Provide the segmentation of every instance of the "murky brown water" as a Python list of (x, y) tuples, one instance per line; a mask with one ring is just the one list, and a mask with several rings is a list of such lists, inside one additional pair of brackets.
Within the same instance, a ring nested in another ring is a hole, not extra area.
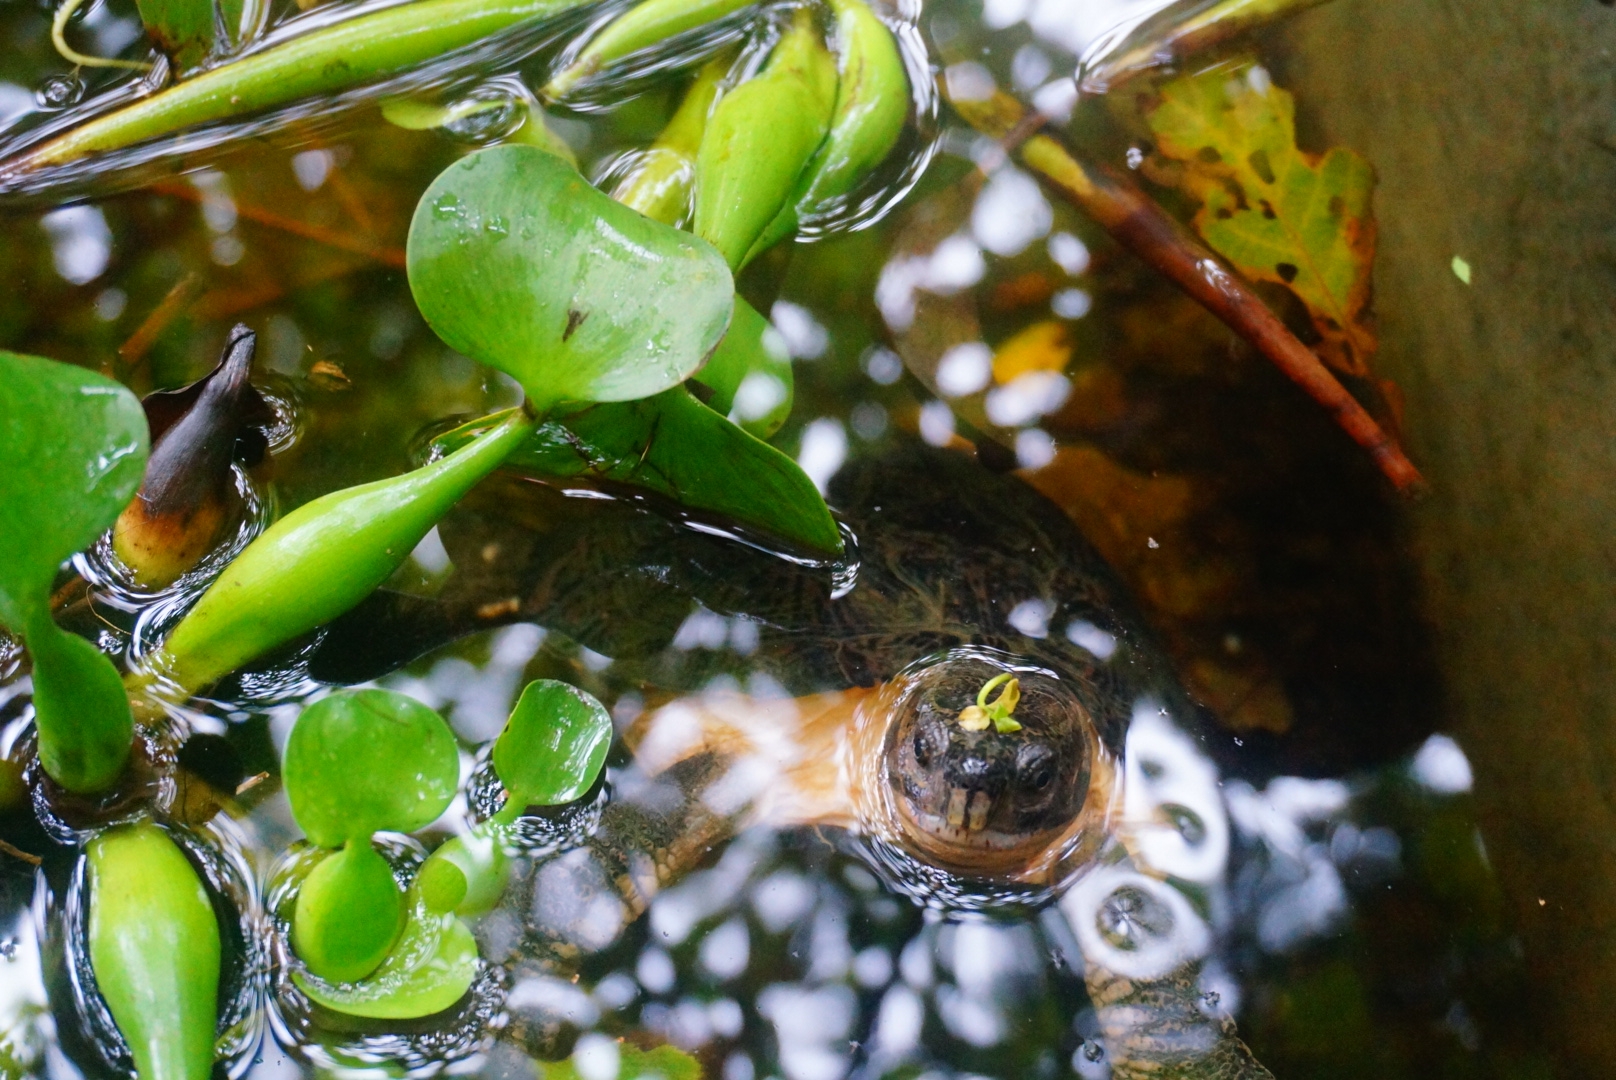
[[(389, 1031), (344, 1029), (288, 993), (271, 938), (276, 860), (298, 833), (272, 781), (200, 831), (240, 939), (226, 974), (226, 1071), (263, 1080), (307, 1073), (542, 1075), (538, 1061), (574, 1054), (578, 1075), (594, 1076), (618, 1036), (687, 1048), (711, 1077), (1107, 1076), (1119, 1045), (1083, 968), (1154, 979), (1149, 940), (1198, 958), (1192, 1008), (1227, 1019), (1275, 1076), (1545, 1076), (1566, 1062), (1610, 1063), (1598, 1011), (1609, 979), (1603, 731), (1606, 451), (1585, 445), (1604, 413), (1602, 205), (1610, 12), (1592, 2), (1511, 20), (1429, 5), (1340, 0), (1256, 42), (1273, 79), (1297, 93), (1303, 144), (1355, 146), (1379, 171), (1381, 371), (1405, 385), (1408, 438), (1435, 491), (1413, 514), (1317, 409), (1219, 324), (924, 94), (899, 161), (816, 243), (781, 246), (742, 275), (740, 290), (775, 323), (797, 363), (797, 405), (776, 440), (822, 485), (917, 440), (972, 453), (986, 472), (1018, 471), (1061, 509), (1119, 573), (1198, 707), (1136, 708), (1124, 745), (1133, 821), (1185, 807), (1130, 871), (1102, 866), (1047, 907), (985, 915), (832, 829), (752, 827), (719, 842), (633, 921), (589, 907), (601, 884), (586, 843), (607, 804), (650, 799), (651, 779), (622, 746), (597, 797), (529, 824), (520, 888), (474, 928), (489, 970), (450, 1019)], [(281, 512), (324, 492), (405, 469), (428, 429), (514, 402), (513, 386), (442, 346), (416, 314), (401, 267), (404, 226), (425, 183), (469, 146), (502, 136), (499, 124), (450, 136), (391, 129), (367, 103), (333, 121), (303, 116), (111, 174), (64, 178), (90, 200), (58, 209), (49, 191), (11, 209), (1, 244), (0, 345), (105, 369), (142, 392), (199, 377), (238, 319), (260, 331), (262, 380), (288, 421), (254, 489)], [(488, 792), (478, 756), (527, 678), (561, 677), (601, 697), (623, 729), (677, 695), (768, 702), (846, 688), (772, 633), (774, 600), (734, 567), (723, 606), (692, 586), (628, 616), (585, 620), (565, 604), (364, 673), (441, 709), (462, 741), (469, 789), (432, 836), (451, 834)], [(59, 1078), (128, 1074), (128, 1057), (77, 964), (76, 849), (13, 801), (0, 836), (45, 866), (0, 856), (0, 1069)], [(1053, 113), (1073, 107), (1066, 75), (1131, 5), (989, 2), (893, 13), (913, 22), (914, 60), (1011, 89)], [(225, 780), (271, 772), (299, 703), (322, 688), (307, 654), (277, 658), (184, 714), (193, 731), (216, 737)], [(678, 49), (551, 118), (591, 176), (655, 135), (675, 101), (671, 76), (713, 47)], [(558, 552), (647, 528), (633, 567), (745, 563), (623, 504), (526, 492)], [(136, 654), (197, 594), (197, 578), (154, 598), (113, 581), (94, 552), (77, 565), (92, 587), (67, 594), (62, 623)], [(36, 8), (5, 8), (0, 111), (19, 133), (71, 98)], [(419, 548), (389, 591), (430, 598), (452, 589), (478, 529), (521, 502), (493, 482)], [(1059, 324), (1072, 353), (1051, 382), (971, 406), (1003, 342), (1041, 322)], [(1016, 633), (1106, 659), (1116, 639), (1051, 596), (1005, 592), (992, 609)], [(1071, 143), (1123, 169), (1138, 142), (1113, 98), (1081, 101), (1064, 126)], [(527, 59), (481, 69), (457, 91), (541, 84), (557, 40)], [(93, 7), (82, 31), (106, 52), (137, 31), (132, 4)], [(7, 753), (25, 744), (28, 683), (10, 672), (0, 694)], [(534, 942), (556, 924), (572, 934), (564, 963)], [(1448, 269), (1454, 254), (1476, 267), (1469, 287)]]

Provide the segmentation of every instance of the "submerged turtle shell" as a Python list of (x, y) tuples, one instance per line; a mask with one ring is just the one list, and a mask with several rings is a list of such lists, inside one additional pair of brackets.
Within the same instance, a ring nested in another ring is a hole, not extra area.
[(852, 461), (835, 476), (827, 496), (848, 534), (848, 555), (834, 565), (787, 558), (732, 534), (665, 515), (632, 498), (603, 499), (595, 490), (567, 492), (505, 473), (480, 486), (440, 527), (456, 568), (436, 598), (427, 599), (383, 591), (337, 622), (311, 658), (310, 673), (325, 681), (351, 683), (378, 676), (456, 637), (506, 623), (533, 621), (635, 669), (647, 682), (670, 689), (691, 689), (724, 672), (747, 678), (764, 672), (791, 695), (878, 684), (927, 655), (967, 644), (998, 649), (1050, 670), (1076, 692), (1106, 742), (1117, 750), (1135, 703), (1143, 697), (1181, 702), (1165, 662), (1143, 631), (1114, 574), (1059, 510), (1017, 477), (991, 472), (964, 455), (905, 440), (881, 455)]

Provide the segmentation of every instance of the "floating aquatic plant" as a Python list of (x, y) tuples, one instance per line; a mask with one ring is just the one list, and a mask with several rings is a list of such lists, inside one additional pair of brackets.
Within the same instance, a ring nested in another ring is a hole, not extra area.
[(187, 858), (165, 831), (148, 821), (100, 832), (87, 846), (88, 948), (97, 986), (131, 1051), (139, 1080), (206, 1080), (212, 1074), (221, 950), (219, 926), (205, 888)]
[(556, 680), (542, 679), (528, 683), (491, 751), (494, 769), (506, 791), (506, 803), (490, 820), (468, 834), (446, 842), (426, 861), (417, 879), (431, 908), (467, 915), (485, 912), (497, 903), (505, 884), (506, 864), (503, 854), (503, 832), (532, 805), (555, 806), (582, 798), (599, 778), (613, 733), (610, 715), (594, 697), (570, 685)]
[(146, 420), (133, 394), (101, 375), (41, 358), (0, 351), (0, 509), (0, 624), (23, 637), (33, 657), (35, 722), (41, 765), (54, 782), (73, 792), (95, 792), (110, 786), (123, 770), (131, 748), (133, 716), (116, 667), (93, 643), (60, 630), (52, 619), (49, 593), (62, 562), (87, 546), (113, 523), (140, 483), (148, 451)]
[(292, 727), (282, 765), (282, 775), (293, 815), (312, 843), (335, 852), (315, 866), (299, 889), (292, 926), (293, 946), (310, 971), (331, 982), (354, 982), (370, 974), (386, 959), (403, 925), (404, 901), (388, 863), (371, 843), (375, 831), (410, 832), (435, 820), (453, 799), (458, 779), (458, 757), (452, 733), (437, 712), (407, 696), (383, 689), (338, 692), (306, 708)]

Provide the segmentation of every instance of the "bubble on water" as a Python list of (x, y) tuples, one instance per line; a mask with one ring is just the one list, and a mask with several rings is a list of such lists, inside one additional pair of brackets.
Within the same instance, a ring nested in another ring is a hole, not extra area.
[(58, 74), (46, 78), (36, 91), (36, 99), (41, 107), (49, 109), (63, 109), (76, 104), (83, 99), (85, 92), (85, 84), (78, 76), (70, 74)]
[(528, 119), (526, 104), (502, 88), (488, 88), (474, 92), (465, 99), (450, 108), (454, 116), (443, 125), (444, 131), (458, 140), (479, 145), (496, 142), (514, 133)]

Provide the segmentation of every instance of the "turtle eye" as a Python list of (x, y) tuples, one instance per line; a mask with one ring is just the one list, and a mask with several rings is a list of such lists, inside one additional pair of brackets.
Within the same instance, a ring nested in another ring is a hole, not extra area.
[(1054, 753), (1046, 747), (1034, 745), (1025, 748), (1018, 754), (1017, 767), (1017, 775), (1022, 784), (1030, 791), (1041, 792), (1049, 787), (1054, 779), (1056, 762)]

